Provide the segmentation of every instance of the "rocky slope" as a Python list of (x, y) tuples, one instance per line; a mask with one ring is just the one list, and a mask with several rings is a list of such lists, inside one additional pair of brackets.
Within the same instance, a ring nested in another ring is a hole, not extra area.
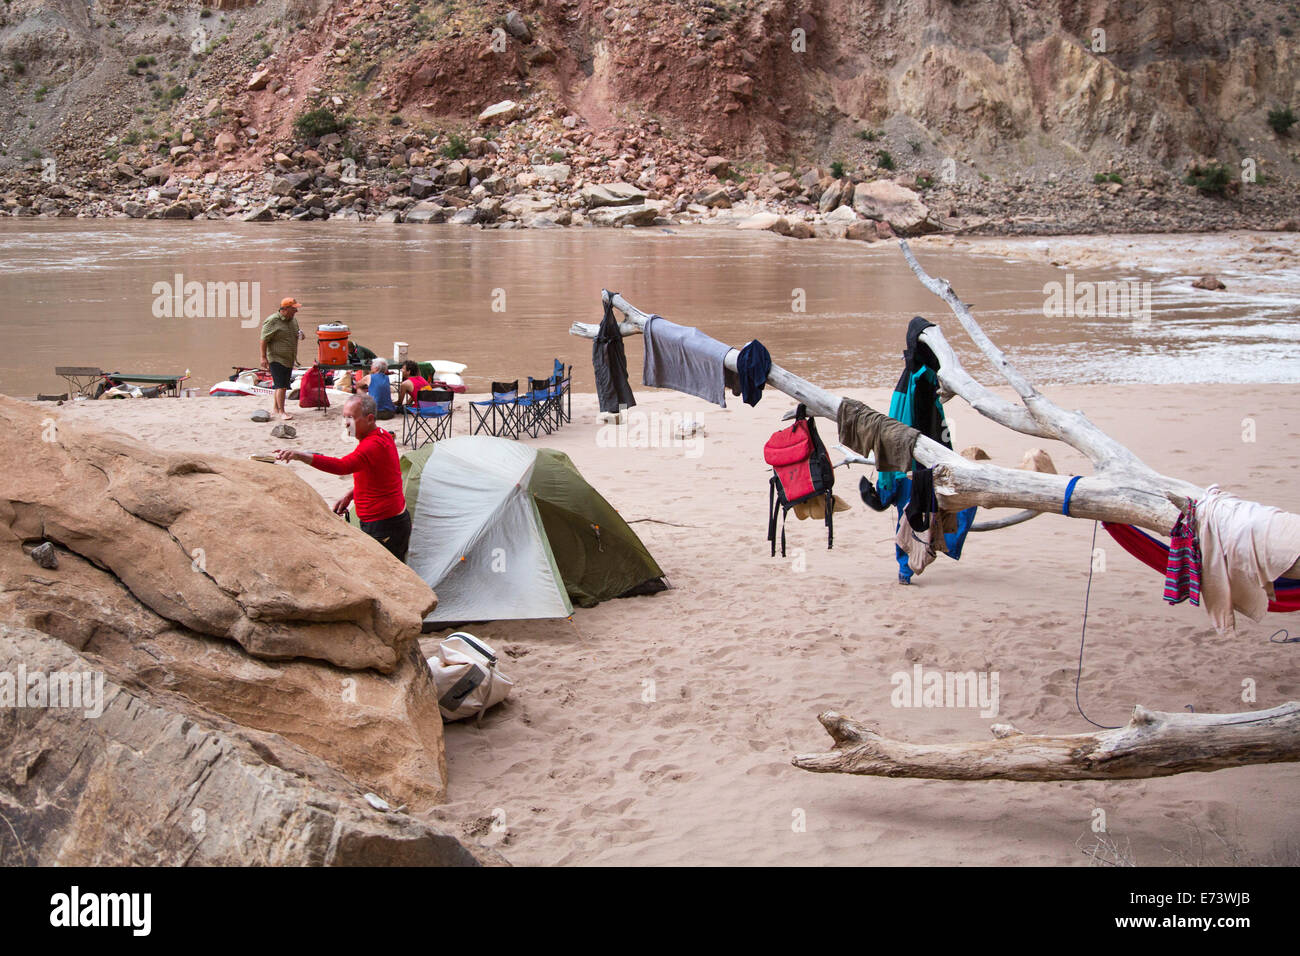
[[(1269, 129), (1269, 110), (1300, 103), (1300, 5), (1259, 0), (1195, 4), (1006, 0), (624, 0), (614, 3), (331, 0), (224, 0), (210, 4), (12, 0), (0, 12), (1, 210), (16, 215), (446, 219), (492, 225), (641, 224), (782, 214), (794, 234), (836, 235), (825, 223), (828, 187), (891, 177), (919, 194), (934, 225), (977, 231), (1033, 231), (1274, 227), (1294, 215), (1298, 140)], [(638, 187), (637, 213), (591, 215), (584, 186), (615, 183)], [(1207, 195), (1181, 183), (1190, 166), (1223, 163), (1228, 190)], [(491, 119), (480, 114), (502, 100), (515, 103)], [(315, 109), (314, 124), (294, 123)]]

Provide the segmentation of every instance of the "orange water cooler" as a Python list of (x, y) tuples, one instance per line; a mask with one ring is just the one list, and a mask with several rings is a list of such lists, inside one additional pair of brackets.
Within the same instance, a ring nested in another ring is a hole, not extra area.
[(323, 366), (341, 366), (347, 364), (350, 331), (349, 327), (341, 323), (332, 323), (317, 326), (318, 346), (318, 363)]

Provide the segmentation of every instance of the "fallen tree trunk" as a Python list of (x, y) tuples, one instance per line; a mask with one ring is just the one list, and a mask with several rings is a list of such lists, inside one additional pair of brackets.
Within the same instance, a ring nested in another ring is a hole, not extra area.
[(993, 725), (994, 741), (963, 744), (912, 744), (883, 737), (860, 722), (834, 712), (823, 712), (818, 718), (836, 743), (830, 752), (794, 756), (792, 765), (813, 772), (971, 781), (980, 780), (1049, 781), (1095, 779), (1107, 780), (1161, 777), (1193, 771), (1206, 772), (1253, 764), (1300, 761), (1300, 703), (1291, 702), (1268, 710), (1235, 714), (1164, 713), (1136, 707), (1129, 723), (1122, 728), (1078, 735), (1026, 735), (1007, 724)]

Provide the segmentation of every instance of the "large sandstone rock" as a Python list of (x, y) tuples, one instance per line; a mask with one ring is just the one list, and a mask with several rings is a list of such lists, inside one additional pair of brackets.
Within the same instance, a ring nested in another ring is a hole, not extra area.
[(484, 125), (496, 123), (503, 124), (509, 123), (521, 116), (523, 111), (522, 105), (512, 100), (505, 100), (492, 105), (483, 110), (478, 117), (478, 123)]
[(763, 230), (772, 231), (781, 235), (788, 235), (790, 231), (790, 223), (783, 217), (771, 212), (761, 212), (750, 216), (739, 222), (736, 228), (747, 230)]
[(583, 186), (580, 193), (583, 205), (590, 209), (602, 207), (638, 205), (645, 202), (648, 193), (630, 184), (620, 182), (608, 184), (588, 184)]
[(176, 625), (210, 636), (232, 639), (253, 655), (269, 660), (314, 659), (346, 668), (373, 668), (391, 674), (420, 633), (423, 616), (437, 603), (428, 585), (375, 541), (336, 517), (316, 492), (289, 471), (252, 462), (154, 450), (118, 434), (56, 421), (32, 406), (0, 396), (0, 458), (23, 465), (0, 470), (0, 548), (25, 540), (49, 539), (112, 573), (144, 606)]
[(938, 231), (940, 227), (930, 220), (929, 210), (914, 191), (886, 179), (872, 182), (859, 184), (854, 188), (853, 205), (855, 210), (870, 219), (887, 222), (899, 236), (918, 235)]
[(124, 683), (111, 664), (83, 655), (47, 634), (0, 625), (0, 672), (72, 676), (91, 693), (75, 708), (56, 706), (0, 707), (0, 801), (7, 826), (0, 828), (0, 860), (44, 866), (309, 865), (471, 865), (502, 862), (493, 852), (471, 847), (406, 813), (373, 809), (361, 789), (323, 761), (277, 735), (234, 725), (181, 695)]
[(661, 212), (658, 206), (647, 204), (606, 206), (591, 209), (588, 214), (588, 219), (594, 224), (602, 226), (620, 227), (629, 225), (634, 226), (645, 226), (652, 225)]

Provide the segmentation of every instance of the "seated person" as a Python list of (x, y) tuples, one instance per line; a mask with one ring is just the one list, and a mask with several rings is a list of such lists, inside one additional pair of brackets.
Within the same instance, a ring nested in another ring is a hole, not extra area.
[(416, 362), (407, 360), (402, 367), (402, 378), (399, 388), (399, 405), (413, 405), (420, 390), (430, 387), (429, 382), (420, 375), (418, 366)]
[(360, 345), (354, 341), (349, 341), (348, 352), (348, 364), (353, 365), (366, 365), (373, 362), (377, 355), (372, 350)]
[(391, 419), (396, 411), (391, 392), (391, 382), (388, 372), (388, 365), (386, 360), (382, 358), (375, 358), (371, 364), (371, 373), (368, 377), (368, 393), (375, 401), (377, 419), (382, 420)]

